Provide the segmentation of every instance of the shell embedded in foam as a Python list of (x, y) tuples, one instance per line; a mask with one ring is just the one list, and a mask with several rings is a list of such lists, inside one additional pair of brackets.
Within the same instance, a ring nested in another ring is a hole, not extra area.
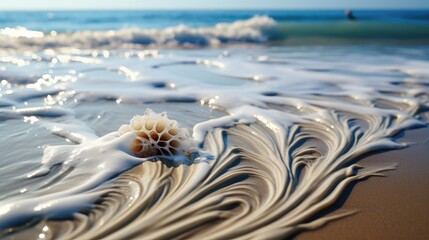
[(188, 155), (190, 147), (192, 146), (191, 138), (188, 129), (180, 127), (177, 121), (168, 119), (167, 115), (165, 112), (158, 114), (148, 108), (143, 116), (137, 115), (132, 118), (129, 125), (123, 125), (118, 129), (118, 133), (120, 136), (130, 132), (134, 133), (135, 137), (129, 149), (139, 157), (148, 157), (158, 155), (170, 156), (177, 155)]

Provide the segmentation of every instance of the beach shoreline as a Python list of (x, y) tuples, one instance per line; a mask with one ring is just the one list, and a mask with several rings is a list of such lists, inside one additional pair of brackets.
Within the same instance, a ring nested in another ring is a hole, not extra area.
[(68, 238), (98, 239), (108, 237), (115, 239), (147, 238), (152, 239), (191, 238), (242, 239), (309, 239), (415, 238), (426, 237), (429, 169), (425, 160), (428, 151), (429, 93), (429, 19), (426, 11), (382, 11), (356, 12), (357, 21), (346, 20), (343, 12), (333, 11), (292, 12), (288, 11), (254, 11), (221, 12), (177, 11), (122, 11), (66, 12), (2, 13), (7, 21), (0, 23), (0, 124), (2, 134), (0, 173), (0, 237), (23, 238), (38, 236), (45, 239)]
[(408, 147), (400, 150), (386, 151), (369, 156), (358, 163), (365, 165), (376, 165), (380, 163), (397, 163), (398, 167), (394, 170), (385, 172), (386, 177), (373, 177), (357, 183), (353, 188), (348, 198), (341, 207), (341, 209), (358, 209), (359, 211), (355, 214), (329, 223), (324, 227), (311, 231), (301, 233), (294, 239), (299, 240), (321, 239), (319, 240), (338, 239), (350, 240), (365, 239), (429, 239), (429, 218), (429, 212), (429, 164), (427, 156), (429, 144), (429, 127), (405, 131), (399, 141), (410, 143)]

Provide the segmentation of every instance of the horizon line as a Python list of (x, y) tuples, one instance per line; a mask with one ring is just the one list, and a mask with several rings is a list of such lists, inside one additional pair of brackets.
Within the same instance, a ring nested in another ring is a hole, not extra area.
[(399, 8), (392, 7), (388, 8), (287, 8), (281, 9), (263, 8), (265, 9), (257, 8), (246, 8), (248, 9), (240, 8), (178, 8), (175, 9), (171, 8), (142, 8), (138, 9), (120, 8), (69, 8), (57, 9), (53, 8), (27, 9), (18, 9), (12, 8), (0, 9), (0, 11), (20, 11), (24, 12), (39, 11), (258, 11), (256, 10), (265, 11), (342, 11), (346, 9), (350, 9), (354, 11), (368, 10), (372, 11), (383, 10), (393, 10), (416, 11), (429, 11), (429, 7), (427, 8)]

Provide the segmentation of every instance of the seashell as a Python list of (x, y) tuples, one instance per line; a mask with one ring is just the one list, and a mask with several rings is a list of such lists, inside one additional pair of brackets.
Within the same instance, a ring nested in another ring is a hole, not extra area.
[(178, 155), (189, 155), (190, 148), (193, 146), (190, 134), (188, 130), (180, 126), (176, 120), (170, 120), (165, 112), (159, 114), (150, 109), (146, 109), (144, 116), (137, 115), (132, 118), (129, 125), (126, 124), (121, 126), (118, 130), (118, 134), (121, 136), (127, 133), (132, 132), (136, 138), (132, 142), (129, 148), (137, 157), (147, 157), (159, 155), (169, 156)]

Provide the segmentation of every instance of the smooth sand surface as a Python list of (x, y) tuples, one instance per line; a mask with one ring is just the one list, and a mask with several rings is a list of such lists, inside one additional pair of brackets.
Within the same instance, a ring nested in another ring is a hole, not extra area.
[(356, 184), (341, 209), (359, 209), (360, 211), (356, 214), (327, 224), (325, 227), (298, 235), (296, 239), (300, 240), (315, 239), (389, 239), (429, 239), (429, 128), (407, 130), (399, 140), (400, 142), (415, 143), (404, 149), (379, 153), (368, 157), (361, 161), (361, 165), (372, 165), (388, 163), (398, 163), (398, 169), (384, 173), (388, 177), (373, 177)]

